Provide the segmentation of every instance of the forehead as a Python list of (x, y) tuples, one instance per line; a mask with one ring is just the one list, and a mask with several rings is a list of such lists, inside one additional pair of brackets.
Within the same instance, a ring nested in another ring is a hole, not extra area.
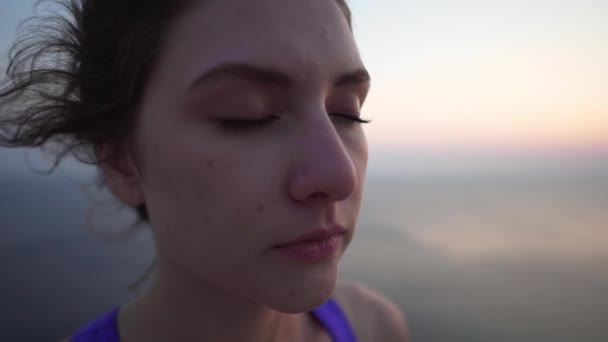
[(176, 20), (165, 38), (163, 61), (171, 66), (173, 76), (183, 79), (190, 78), (206, 69), (222, 63), (231, 62), (245, 62), (279, 69), (290, 74), (295, 78), (329, 78), (338, 73), (360, 68), (362, 64), (348, 23), (342, 11), (334, 0), (212, 0), (200, 2)]

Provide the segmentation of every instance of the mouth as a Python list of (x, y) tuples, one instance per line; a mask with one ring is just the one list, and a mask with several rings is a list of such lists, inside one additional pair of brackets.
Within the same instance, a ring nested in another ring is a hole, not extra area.
[(323, 229), (306, 234), (288, 242), (277, 245), (272, 249), (284, 256), (304, 261), (319, 261), (332, 256), (339, 250), (343, 240), (343, 236), (347, 230), (341, 227), (336, 227), (332, 229)]

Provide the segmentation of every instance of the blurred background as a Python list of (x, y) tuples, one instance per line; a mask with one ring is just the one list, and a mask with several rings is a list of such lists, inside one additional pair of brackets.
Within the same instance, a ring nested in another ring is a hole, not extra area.
[[(356, 239), (343, 260), (342, 278), (358, 280), (387, 294), (407, 312), (413, 341), (608, 341), (608, 136), (608, 2), (603, 0), (452, 1), (448, 0), (351, 0), (356, 34), (364, 60), (373, 77), (373, 87), (363, 114), (374, 121), (367, 128), (371, 157), (365, 197)], [(51, 163), (36, 151), (0, 149), (0, 339), (10, 341), (55, 340), (132, 296), (127, 287), (140, 276), (153, 258), (152, 242), (145, 230), (119, 242), (102, 238), (127, 226), (132, 218), (127, 212), (118, 212), (107, 195), (94, 189), (94, 170), (68, 160), (51, 176), (31, 171), (48, 168)], [(18, 21), (32, 14), (32, 0), (0, 0), (0, 64), (3, 70)]]

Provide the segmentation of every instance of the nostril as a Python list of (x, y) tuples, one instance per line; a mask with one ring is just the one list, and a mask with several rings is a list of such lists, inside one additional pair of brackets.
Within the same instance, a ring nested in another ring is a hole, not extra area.
[(321, 192), (314, 192), (316, 193), (312, 193), (309, 197), (309, 199), (320, 199), (328, 197), (328, 195)]

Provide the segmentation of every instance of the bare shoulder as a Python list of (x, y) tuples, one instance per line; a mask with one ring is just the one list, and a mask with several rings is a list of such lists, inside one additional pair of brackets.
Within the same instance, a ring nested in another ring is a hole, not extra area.
[(344, 311), (352, 325), (356, 335), (360, 341), (373, 341), (402, 342), (409, 341), (409, 331), (404, 313), (389, 298), (382, 294), (361, 284), (360, 283), (339, 283), (334, 293), (334, 297)]

